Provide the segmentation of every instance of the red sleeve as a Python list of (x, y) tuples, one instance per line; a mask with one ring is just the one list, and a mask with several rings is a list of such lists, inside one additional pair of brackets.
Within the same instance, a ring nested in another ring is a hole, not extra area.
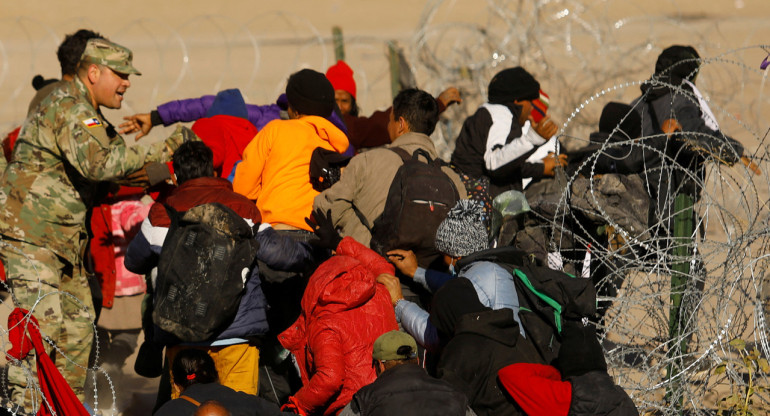
[(375, 111), (370, 117), (357, 117), (350, 115), (343, 116), (343, 120), (348, 128), (348, 135), (350, 143), (356, 149), (381, 146), (391, 142), (387, 128), (390, 116), (391, 108), (381, 111)]
[(329, 399), (342, 389), (345, 373), (344, 359), (341, 340), (336, 332), (329, 330), (323, 330), (309, 338), (308, 343), (313, 359), (314, 372), (310, 375), (308, 383), (299, 390), (294, 396), (294, 401), (304, 414), (314, 414), (316, 410), (329, 403)]
[(383, 274), (395, 274), (395, 270), (394, 266), (377, 253), (356, 241), (353, 237), (344, 237), (339, 244), (336, 251), (338, 254), (355, 258), (376, 276)]
[(566, 381), (562, 381), (560, 373), (555, 367), (541, 364), (518, 363), (507, 366), (498, 372), (499, 379), (503, 386), (525, 412), (529, 415), (544, 415), (567, 416), (571, 402), (571, 384)]
[(148, 215), (149, 220), (151, 225), (157, 227), (170, 227), (171, 223), (170, 219), (166, 210), (163, 204), (156, 202), (152, 206)]

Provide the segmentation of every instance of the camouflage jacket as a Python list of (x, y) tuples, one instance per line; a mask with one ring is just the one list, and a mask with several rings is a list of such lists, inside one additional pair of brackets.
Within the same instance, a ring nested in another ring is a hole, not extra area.
[(86, 243), (86, 216), (89, 209), (97, 203), (104, 182), (117, 180), (140, 169), (147, 162), (169, 160), (172, 152), (186, 140), (196, 137), (189, 129), (180, 127), (164, 141), (148, 146), (127, 146), (124, 140), (92, 105), (86, 86), (77, 78), (71, 82), (64, 82), (48, 95), (25, 121), (18, 138), (11, 158), (0, 181), (0, 234), (51, 250), (73, 264), (80, 264), (79, 258)]

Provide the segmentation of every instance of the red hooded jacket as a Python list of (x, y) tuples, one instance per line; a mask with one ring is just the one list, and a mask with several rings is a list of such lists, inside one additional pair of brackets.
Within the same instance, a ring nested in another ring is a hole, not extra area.
[(230, 174), (235, 163), (242, 159), (243, 151), (259, 131), (248, 119), (226, 115), (216, 115), (214, 116), (197, 120), (191, 128), (212, 151), (214, 156), (214, 168), (220, 177), (227, 178)]
[(303, 386), (291, 400), (302, 414), (335, 415), (351, 400), (353, 394), (376, 379), (376, 375), (372, 366), (372, 353), (374, 341), (383, 333), (398, 329), (390, 298), (385, 287), (376, 283), (376, 277), (383, 273), (394, 274), (394, 267), (381, 256), (347, 236), (340, 242), (335, 256), (320, 265), (310, 278), (302, 300), (302, 313), (296, 322), (279, 336), (280, 343), (293, 353), (297, 360), (301, 371)]

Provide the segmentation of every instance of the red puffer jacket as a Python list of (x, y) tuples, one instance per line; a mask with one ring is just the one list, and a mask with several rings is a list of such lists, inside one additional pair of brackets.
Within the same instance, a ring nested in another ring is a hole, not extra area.
[(320, 265), (310, 278), (302, 300), (302, 313), (296, 322), (277, 337), (282, 345), (293, 353), (297, 360), (302, 374), (303, 387), (290, 400), (302, 414), (314, 414), (333, 415), (340, 411), (360, 388), (373, 382), (376, 376), (371, 364), (374, 341), (383, 333), (398, 329), (393, 308), (385, 287), (376, 283), (376, 277), (383, 273), (394, 274), (394, 267), (383, 258), (350, 237), (346, 237), (340, 242), (335, 256)]

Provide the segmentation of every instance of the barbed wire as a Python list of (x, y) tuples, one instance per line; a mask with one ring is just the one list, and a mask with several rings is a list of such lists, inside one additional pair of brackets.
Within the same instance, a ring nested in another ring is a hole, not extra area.
[[(415, 31), (397, 39), (421, 88), (435, 94), (453, 84), (461, 90), (464, 103), (447, 109), (433, 138), (442, 157), (448, 160), (463, 122), (485, 100), (488, 81), (500, 69), (520, 64), (534, 74), (551, 98), (550, 115), (562, 126), (558, 134), (566, 151), (585, 147), (603, 106), (610, 101), (631, 102), (652, 71), (657, 53), (671, 44), (691, 44), (703, 55), (699, 86), (725, 133), (739, 140), (762, 172), (759, 176), (740, 164), (728, 166), (711, 157), (702, 177), (641, 139), (634, 148), (658, 154), (666, 171), (683, 175), (701, 191), (695, 207), (696, 226), (688, 239), (672, 236), (667, 231), (676, 211), (662, 212), (642, 230), (629, 230), (601, 199), (593, 169), (600, 154), (631, 142), (606, 143), (582, 163), (592, 174), (568, 176), (556, 219), (539, 218), (554, 237), (549, 243), (554, 250), (591, 246), (591, 262), (607, 270), (596, 282), (606, 314), (598, 323), (611, 374), (641, 409), (667, 415), (678, 414), (681, 407), (696, 415), (709, 414), (720, 398), (746, 387), (745, 370), (732, 364), (720, 375), (713, 370), (722, 363), (734, 363), (739, 353), (727, 343), (741, 337), (770, 358), (770, 344), (767, 338), (768, 248), (770, 244), (770, 168), (768, 150), (768, 96), (765, 92), (767, 73), (757, 68), (770, 47), (761, 43), (770, 35), (763, 19), (657, 15), (637, 10), (636, 14), (614, 19), (609, 11), (618, 1), (538, 0), (534, 1), (492, 0), (476, 3), (472, 13), (457, 1), (431, 0), (426, 3)], [(334, 61), (331, 36), (322, 33), (308, 20), (289, 13), (277, 12), (254, 17), (198, 16), (173, 29), (154, 19), (136, 19), (105, 35), (134, 49), (136, 62), (145, 74), (133, 87), (125, 103), (128, 112), (145, 112), (168, 100), (194, 97), (233, 87), (240, 88), (248, 103), (268, 104), (284, 90), (287, 76), (303, 66), (323, 71)], [(24, 121), (32, 75), (58, 76), (54, 53), (60, 35), (71, 31), (28, 18), (4, 19), (0, 31), (0, 131), (7, 132)], [(374, 36), (350, 36), (345, 38), (346, 58), (356, 72), (359, 104), (366, 113), (390, 104), (386, 38)], [(690, 265), (682, 295), (686, 311), (679, 315), (677, 336), (670, 337), (671, 276), (677, 263)], [(747, 35), (743, 43), (732, 49), (717, 25), (739, 25)], [(569, 192), (579, 180), (587, 180), (587, 206), (576, 207)], [(87, 369), (94, 382), (99, 373), (108, 380), (112, 396), (109, 412), (117, 414), (115, 389), (107, 372), (97, 366)], [(675, 189), (655, 189), (655, 193), (673, 205)], [(610, 226), (616, 239), (593, 232), (596, 225)], [(770, 386), (767, 373), (755, 374), (755, 384)], [(757, 390), (754, 403), (768, 405), (769, 397)], [(2, 330), (0, 343), (7, 351), (7, 330)], [(685, 246), (685, 256), (674, 253)], [(686, 339), (687, 351), (678, 348)], [(683, 398), (680, 406), (670, 398)], [(12, 308), (12, 297), (3, 305)], [(586, 224), (588, 212), (595, 218)], [(572, 239), (565, 247), (565, 234)], [(84, 19), (78, 26), (90, 27)]]

